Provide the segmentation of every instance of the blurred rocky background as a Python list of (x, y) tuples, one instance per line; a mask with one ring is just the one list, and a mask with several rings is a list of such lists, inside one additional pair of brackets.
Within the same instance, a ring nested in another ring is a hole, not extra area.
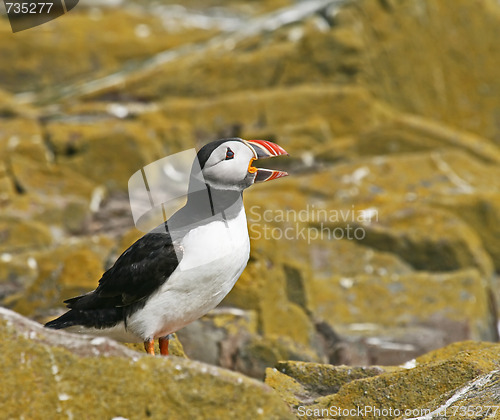
[[(126, 187), (132, 173), (162, 157), (223, 137), (264, 138), (281, 144), (292, 155), (278, 163), (292, 175), (248, 191), (245, 195), (253, 251), (248, 267), (220, 308), (177, 333), (188, 358), (230, 369), (266, 382), (300, 415), (299, 404), (329, 408), (335, 402), (382, 404), (377, 392), (391, 384), (395, 391), (387, 398), (400, 408), (440, 407), (453, 392), (483, 374), (483, 384), (500, 387), (497, 302), (500, 300), (500, 4), (494, 0), (81, 1), (70, 13), (45, 25), (13, 34), (5, 14), (0, 16), (0, 305), (38, 322), (46, 322), (64, 311), (62, 300), (94, 289), (103, 271), (142, 233), (134, 228)], [(63, 336), (46, 332), (51, 338), (25, 344), (27, 336), (45, 334), (8, 311), (0, 313), (3, 348), (14, 339), (41, 352), (39, 363), (48, 363), (46, 383), (62, 381), (53, 368), (94, 353), (74, 354), (74, 349), (62, 344)], [(277, 397), (269, 403), (269, 388), (245, 381), (245, 391), (277, 411), (256, 411), (267, 418), (285, 418)], [(67, 389), (54, 397), (61, 411), (72, 393)], [(22, 348), (2, 352), (15, 366)], [(214, 392), (240, 380), (223, 377)], [(245, 406), (231, 416), (256, 418)], [(163, 414), (148, 406), (144, 412), (154, 418)], [(116, 350), (114, 357), (131, 357), (127, 349)], [(177, 362), (158, 362), (175, 372)], [(381, 366), (367, 369), (324, 365)], [(202, 375), (218, 375), (196, 364)]]

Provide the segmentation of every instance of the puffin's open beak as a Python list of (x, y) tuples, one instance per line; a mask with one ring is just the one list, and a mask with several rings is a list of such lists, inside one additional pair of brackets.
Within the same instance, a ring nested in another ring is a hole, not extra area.
[(254, 182), (263, 182), (286, 176), (289, 174), (287, 172), (283, 171), (252, 167), (254, 160), (280, 156), (281, 155), (288, 155), (288, 152), (278, 145), (269, 141), (263, 140), (245, 140), (245, 142), (254, 152), (254, 158), (251, 159), (248, 169), (249, 173), (257, 173)]

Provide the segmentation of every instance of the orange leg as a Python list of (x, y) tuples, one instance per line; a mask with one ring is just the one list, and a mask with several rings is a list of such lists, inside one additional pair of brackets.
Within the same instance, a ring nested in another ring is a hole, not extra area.
[(144, 340), (144, 344), (145, 350), (148, 354), (155, 355), (154, 346), (154, 340), (151, 338), (145, 341)]
[(159, 343), (160, 351), (161, 355), (169, 355), (169, 349), (168, 351), (169, 343), (169, 337), (167, 334), (167, 336), (159, 338)]

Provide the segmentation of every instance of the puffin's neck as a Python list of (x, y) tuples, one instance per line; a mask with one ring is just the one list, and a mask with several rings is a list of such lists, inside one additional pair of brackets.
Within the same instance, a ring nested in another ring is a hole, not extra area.
[(222, 214), (224, 218), (231, 218), (236, 216), (240, 211), (243, 205), (242, 200), (242, 191), (226, 190), (217, 189), (206, 184), (206, 185), (210, 207), (211, 216), (215, 216), (217, 214)]
[(202, 225), (211, 219), (220, 220), (226, 222), (236, 218), (241, 212), (243, 208), (242, 191), (224, 190), (214, 188), (205, 184), (205, 188), (195, 191), (191, 190), (188, 194), (188, 199), (184, 207), (174, 214), (167, 222), (168, 228), (171, 232), (177, 230), (181, 231), (190, 226), (191, 228), (197, 225)]

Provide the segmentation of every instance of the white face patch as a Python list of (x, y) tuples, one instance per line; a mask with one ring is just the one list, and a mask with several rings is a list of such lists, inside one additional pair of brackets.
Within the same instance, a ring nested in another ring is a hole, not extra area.
[(254, 153), (251, 148), (242, 142), (238, 141), (228, 141), (223, 143), (213, 151), (202, 170), (205, 181), (213, 187), (229, 190), (242, 190), (250, 186), (253, 182), (254, 174), (247, 172), (251, 161), (254, 157)]

